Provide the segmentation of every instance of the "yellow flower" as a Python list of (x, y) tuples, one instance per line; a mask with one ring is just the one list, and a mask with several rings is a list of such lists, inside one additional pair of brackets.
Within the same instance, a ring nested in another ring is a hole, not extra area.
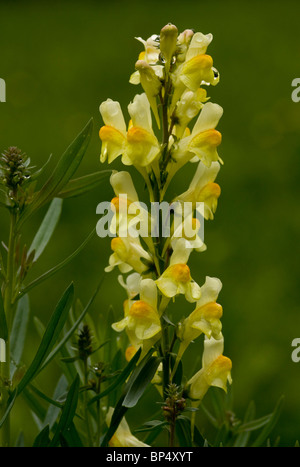
[(160, 121), (157, 106), (157, 97), (159, 94), (162, 85), (160, 80), (152, 66), (151, 66), (144, 60), (138, 60), (135, 65), (136, 70), (139, 72), (140, 78), (140, 82), (146, 94), (155, 117), (158, 126), (160, 129)]
[(192, 313), (179, 324), (177, 334), (181, 341), (177, 358), (179, 361), (189, 344), (203, 333), (209, 338), (220, 339), (222, 336), (221, 331), (222, 327), (220, 319), (223, 313), (222, 306), (215, 302), (223, 285), (220, 280), (216, 278), (206, 277), (205, 283), (201, 288), (201, 298), (197, 301), (195, 309)]
[(139, 54), (139, 60), (144, 60), (149, 64), (153, 65), (156, 64), (159, 58), (160, 51), (159, 48), (159, 37), (155, 34), (151, 36), (146, 40), (145, 40), (140, 37), (135, 38), (144, 45), (145, 50)]
[(176, 199), (182, 202), (192, 202), (194, 210), (197, 202), (204, 202), (204, 215), (205, 219), (213, 219), (217, 207), (218, 199), (221, 193), (221, 189), (219, 185), (214, 182), (220, 169), (220, 164), (217, 162), (212, 162), (210, 167), (205, 166), (202, 162), (199, 162), (197, 169), (187, 191), (179, 195)]
[[(216, 85), (219, 81), (219, 74), (213, 66), (213, 60), (211, 56), (206, 54), (206, 50), (212, 39), (212, 34), (204, 35), (200, 32), (193, 34), (188, 48), (185, 54), (185, 60), (177, 69), (173, 74), (173, 80), (174, 92), (172, 100), (171, 109), (173, 110), (180, 97), (186, 88), (191, 91), (196, 92), (200, 85)], [(190, 34), (188, 34), (186, 39), (190, 39)], [(181, 61), (184, 55), (179, 57)], [(183, 42), (185, 39), (183, 35)]]
[(132, 120), (132, 124), (128, 130), (127, 135), (127, 140), (125, 148), (125, 152), (121, 161), (126, 165), (130, 165), (132, 164), (136, 166), (143, 167), (150, 165), (160, 152), (160, 146), (152, 128), (152, 121), (149, 101), (145, 93), (140, 95), (136, 95), (132, 103), (127, 107)]
[(223, 113), (223, 109), (218, 104), (210, 103), (211, 102), (204, 104), (204, 105), (196, 122), (190, 135), (187, 136), (180, 140), (177, 149), (173, 152), (172, 156), (179, 164), (180, 167), (194, 156), (201, 160), (203, 164), (209, 167), (213, 161), (220, 161), (222, 162), (218, 154), (217, 149), (221, 142), (221, 133), (215, 129)]
[(138, 238), (128, 236), (123, 238), (117, 237), (113, 238), (111, 242), (111, 247), (113, 252), (109, 259), (109, 265), (105, 269), (106, 273), (112, 271), (117, 265), (122, 273), (126, 273), (134, 269), (136, 272), (141, 273), (146, 271), (152, 263), (152, 258), (142, 246)]
[(202, 363), (202, 367), (188, 382), (188, 396), (194, 401), (194, 405), (197, 405), (204, 397), (210, 386), (218, 387), (227, 392), (227, 383), (231, 384), (232, 380), (231, 376), (232, 362), (228, 357), (223, 356), (224, 341), (223, 337), (216, 341), (212, 336), (209, 340), (206, 336), (204, 343), (204, 347)]
[[(122, 238), (128, 235), (133, 237), (139, 234), (142, 236), (148, 236), (149, 226), (148, 227), (149, 221), (148, 210), (143, 204), (139, 202), (137, 193), (134, 186), (131, 176), (127, 171), (114, 171), (110, 178), (110, 182), (114, 190), (116, 196), (111, 200), (112, 210), (114, 214), (111, 220), (110, 227), (110, 232), (113, 234), (117, 234)], [(139, 229), (137, 229), (137, 224), (139, 225)]]
[(203, 103), (208, 100), (206, 90), (200, 88), (195, 92), (187, 90), (182, 94), (181, 98), (177, 103), (174, 115), (175, 127), (175, 134), (177, 138), (181, 138), (184, 134), (185, 131), (188, 124), (199, 112), (203, 106)]
[[(113, 436), (109, 442), (109, 447), (151, 447), (144, 443), (137, 438), (131, 433), (130, 428), (124, 416)], [(110, 407), (107, 413), (106, 418), (106, 422), (108, 426), (110, 425), (114, 410), (114, 409)]]
[(199, 285), (192, 279), (189, 268), (186, 263), (192, 250), (186, 239), (180, 238), (176, 243), (170, 261), (170, 265), (156, 281), (157, 286), (164, 295), (169, 298), (175, 297), (178, 294), (184, 294), (186, 298), (189, 302), (195, 302), (201, 297), (201, 291)]
[(119, 102), (108, 99), (104, 102), (100, 104), (100, 110), (105, 126), (101, 127), (99, 132), (99, 136), (102, 142), (100, 161), (104, 163), (107, 158), (109, 163), (110, 163), (123, 153), (126, 141), (126, 125)]
[(143, 346), (143, 350), (148, 349), (153, 345), (160, 336), (161, 328), (160, 320), (157, 309), (157, 291), (155, 283), (152, 279), (143, 279), (140, 284), (140, 300), (131, 301), (127, 301), (124, 310), (124, 318), (120, 321), (113, 324), (112, 326), (115, 331), (120, 332), (126, 329), (131, 344), (137, 347)]

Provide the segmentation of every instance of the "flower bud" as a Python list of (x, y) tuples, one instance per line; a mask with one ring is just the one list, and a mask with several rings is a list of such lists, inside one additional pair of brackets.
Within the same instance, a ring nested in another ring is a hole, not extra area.
[(160, 47), (161, 53), (165, 62), (165, 66), (167, 71), (169, 71), (170, 66), (172, 62), (172, 58), (175, 53), (177, 45), (178, 30), (176, 26), (170, 23), (163, 27), (160, 33)]

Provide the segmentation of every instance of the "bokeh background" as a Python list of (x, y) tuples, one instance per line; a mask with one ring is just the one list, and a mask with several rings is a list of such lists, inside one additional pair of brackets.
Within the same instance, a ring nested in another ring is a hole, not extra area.
[[(225, 353), (233, 360), (233, 379), (234, 407), (238, 416), (242, 416), (250, 400), (254, 400), (260, 416), (271, 412), (280, 396), (285, 395), (284, 409), (276, 429), (282, 446), (292, 446), (299, 437), (300, 399), (299, 393), (300, 365), (291, 361), (291, 341), (300, 335), (299, 247), (300, 227), (299, 205), (300, 197), (300, 105), (291, 101), (292, 80), (300, 75), (300, 61), (299, 2), (290, 0), (283, 1), (163, 1), (50, 1), (46, 2), (0, 1), (0, 77), (6, 80), (8, 102), (0, 104), (0, 150), (16, 144), (31, 157), (33, 165), (40, 166), (53, 154), (52, 168), (60, 155), (92, 116), (95, 124), (92, 140), (78, 175), (100, 170), (98, 132), (101, 122), (98, 105), (108, 97), (120, 102), (125, 113), (128, 104), (141, 89), (128, 83), (142, 45), (133, 38), (139, 36), (146, 38), (159, 31), (168, 22), (175, 23), (180, 31), (190, 28), (215, 36), (209, 51), (221, 76), (219, 86), (209, 89), (210, 101), (219, 103), (225, 110), (219, 126), (223, 139), (220, 154), (225, 163), (218, 177), (222, 192), (215, 220), (205, 224), (206, 252), (191, 257), (193, 276), (201, 285), (206, 275), (219, 277), (224, 285), (219, 299), (224, 308), (223, 327), (225, 338)], [(74, 280), (77, 295), (85, 304), (94, 291), (110, 254), (109, 239), (95, 238), (69, 266), (31, 293), (32, 310), (29, 337), (24, 359), (28, 364), (39, 341), (32, 317), (37, 316), (46, 323), (55, 304), (69, 283)], [(61, 222), (40, 262), (31, 273), (32, 279), (71, 253), (89, 233), (97, 222), (96, 207), (99, 202), (110, 199), (112, 192), (108, 183), (81, 198), (65, 201)], [(94, 306), (93, 314), (106, 313), (111, 304), (121, 317), (124, 292), (117, 283), (117, 271), (106, 276), (104, 285)], [(14, 413), (13, 428), (16, 435), (22, 429), (29, 444), (37, 430), (29, 411), (20, 399)], [(53, 363), (41, 384), (50, 393), (56, 380), (57, 367)], [(25, 227), (25, 239), (30, 242), (43, 216), (43, 210)], [(176, 178), (176, 193), (186, 189), (194, 167), (190, 165), (184, 175)], [(0, 210), (0, 240), (7, 238), (7, 214)], [(112, 168), (121, 168), (117, 161)]]

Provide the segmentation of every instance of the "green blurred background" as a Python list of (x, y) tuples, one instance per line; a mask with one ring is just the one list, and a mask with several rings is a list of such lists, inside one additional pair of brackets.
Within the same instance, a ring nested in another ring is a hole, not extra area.
[[(41, 166), (53, 153), (52, 168), (59, 156), (92, 116), (95, 124), (93, 138), (78, 175), (100, 170), (98, 130), (101, 124), (98, 105), (108, 97), (120, 102), (124, 111), (140, 88), (130, 85), (128, 81), (142, 45), (133, 38), (139, 36), (146, 38), (159, 31), (168, 22), (175, 23), (180, 31), (190, 28), (215, 36), (209, 50), (221, 75), (219, 86), (209, 89), (210, 101), (219, 103), (225, 110), (219, 128), (223, 136), (220, 154), (225, 163), (218, 178), (222, 191), (215, 220), (205, 224), (206, 253), (191, 256), (193, 278), (202, 284), (206, 275), (219, 277), (224, 285), (219, 299), (224, 308), (223, 327), (225, 338), (225, 352), (233, 361), (233, 388), (235, 412), (242, 416), (250, 400), (254, 400), (260, 417), (272, 411), (279, 397), (285, 395), (284, 410), (275, 432), (281, 436), (280, 445), (292, 446), (299, 437), (300, 399), (299, 395), (300, 365), (291, 361), (291, 341), (300, 335), (299, 283), (300, 189), (300, 105), (291, 100), (291, 81), (300, 75), (300, 41), (299, 24), (300, 4), (296, 1), (176, 1), (71, 1), (54, 2), (0, 1), (0, 77), (6, 80), (8, 102), (0, 104), (0, 149), (16, 144), (30, 156), (34, 165)], [(31, 293), (32, 314), (25, 360), (29, 362), (39, 341), (33, 322), (34, 315), (46, 323), (55, 304), (69, 283), (74, 280), (77, 295), (85, 304), (94, 291), (110, 254), (109, 239), (95, 238), (70, 266)], [(31, 279), (49, 268), (73, 251), (97, 223), (96, 206), (101, 201), (110, 199), (112, 192), (108, 182), (84, 197), (65, 202), (61, 222), (46, 252), (31, 274)], [(125, 294), (116, 281), (118, 271), (106, 276), (104, 285), (94, 307), (94, 314), (105, 313), (111, 303), (120, 317)], [(14, 412), (13, 433), (24, 430), (26, 442), (30, 443), (36, 430), (28, 409), (19, 401)], [(57, 368), (54, 363), (40, 382), (49, 395), (55, 383)], [(184, 175), (176, 178), (176, 193), (186, 190), (193, 168), (190, 164)], [(29, 243), (43, 216), (42, 210), (25, 228), (25, 238)], [(1, 240), (7, 238), (7, 215), (1, 210), (0, 225)], [(182, 307), (184, 302), (179, 300), (177, 307)], [(121, 168), (117, 161), (112, 168)]]

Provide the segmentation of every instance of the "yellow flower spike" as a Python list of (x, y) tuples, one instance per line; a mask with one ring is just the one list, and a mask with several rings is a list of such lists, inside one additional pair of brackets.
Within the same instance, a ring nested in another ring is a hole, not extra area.
[(170, 261), (170, 265), (156, 281), (157, 286), (164, 295), (169, 298), (175, 297), (178, 294), (184, 294), (188, 302), (195, 302), (201, 297), (201, 290), (198, 284), (192, 280), (189, 268), (186, 263), (192, 250), (187, 240), (181, 237), (176, 243)]
[(188, 382), (188, 393), (190, 398), (194, 401), (194, 405), (198, 405), (200, 403), (210, 386), (218, 387), (227, 392), (227, 383), (231, 384), (232, 382), (231, 374), (232, 364), (231, 360), (227, 357), (223, 356), (224, 339), (222, 338), (218, 340), (205, 338), (204, 342), (204, 346), (202, 367)]
[(162, 57), (165, 62), (165, 69), (168, 74), (170, 67), (172, 63), (172, 59), (175, 53), (177, 46), (178, 28), (174, 25), (170, 23), (161, 29), (160, 36), (160, 49)]
[(110, 163), (123, 153), (126, 141), (126, 125), (119, 102), (108, 99), (101, 104), (99, 109), (105, 124), (105, 126), (101, 127), (99, 132), (99, 136), (102, 142), (100, 161), (104, 163), (107, 158), (109, 163)]
[[(151, 447), (144, 443), (134, 436), (131, 432), (128, 424), (124, 416), (115, 433), (109, 442), (109, 447)], [(106, 422), (109, 427), (110, 425), (114, 410), (114, 409), (110, 407), (107, 413), (106, 418)]]
[(160, 80), (153, 69), (146, 61), (142, 60), (138, 60), (135, 65), (136, 70), (140, 73), (140, 82), (147, 96), (159, 129), (160, 127), (160, 121), (157, 106), (157, 97), (161, 89), (162, 85)]

